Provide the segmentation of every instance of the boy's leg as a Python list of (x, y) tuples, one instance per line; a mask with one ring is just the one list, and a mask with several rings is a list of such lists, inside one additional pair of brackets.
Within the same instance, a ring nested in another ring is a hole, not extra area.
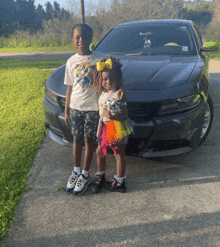
[(74, 136), (76, 137), (73, 137), (73, 161), (74, 167), (80, 167), (81, 160), (82, 146), (82, 138), (78, 137)]
[(79, 177), (75, 187), (74, 189), (74, 193), (78, 195), (79, 195), (83, 193), (87, 190), (87, 188), (91, 181), (89, 173), (89, 171), (95, 147), (95, 139), (94, 139), (96, 134), (99, 117), (99, 115), (98, 111), (92, 111), (90, 112), (83, 112), (82, 114), (84, 121), (84, 138), (85, 144), (84, 161), (82, 173)]
[(83, 138), (83, 128), (81, 127), (83, 124), (83, 119), (81, 115), (80, 111), (74, 109), (70, 109), (71, 129), (73, 136), (73, 162), (74, 168), (72, 173), (68, 180), (66, 187), (66, 190), (70, 192), (72, 192), (73, 191), (75, 187), (79, 176), (81, 172), (80, 171), (81, 154), (82, 150)]
[(93, 137), (88, 137), (90, 138), (85, 139), (85, 144), (84, 161), (83, 170), (85, 171), (89, 171), (91, 163), (93, 156), (94, 151), (96, 146), (95, 143), (95, 141)]

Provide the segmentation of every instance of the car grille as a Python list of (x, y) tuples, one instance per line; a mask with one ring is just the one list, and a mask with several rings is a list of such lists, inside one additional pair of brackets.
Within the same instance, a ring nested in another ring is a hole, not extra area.
[[(146, 120), (148, 120), (153, 117), (156, 116), (159, 111), (160, 105), (161, 104), (157, 102), (155, 103), (149, 103), (141, 102), (143, 103), (137, 102), (139, 103), (133, 102), (128, 102), (128, 113), (129, 117), (137, 123), (146, 122)], [(64, 113), (65, 108), (65, 104), (66, 98), (58, 97), (57, 96), (57, 100), (60, 108)]]
[(156, 103), (136, 102), (128, 102), (128, 113), (129, 117), (137, 123), (140, 123), (145, 122), (151, 118), (152, 118), (158, 114), (160, 107), (160, 103), (156, 102)]

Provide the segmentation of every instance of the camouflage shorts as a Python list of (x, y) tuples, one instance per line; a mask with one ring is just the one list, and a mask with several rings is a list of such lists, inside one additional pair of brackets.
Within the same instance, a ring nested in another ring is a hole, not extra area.
[(73, 136), (84, 138), (86, 139), (90, 137), (96, 138), (96, 134), (99, 120), (99, 112), (97, 111), (81, 111), (74, 109), (70, 109), (71, 129)]

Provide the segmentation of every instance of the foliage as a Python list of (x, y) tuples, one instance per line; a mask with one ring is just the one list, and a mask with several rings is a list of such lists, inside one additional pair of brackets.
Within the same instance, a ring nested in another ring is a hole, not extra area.
[[(107, 0), (103, 2), (108, 2), (108, 8), (105, 4), (94, 6), (90, 6), (90, 11), (87, 10), (86, 23), (91, 26), (94, 32), (94, 39), (96, 44), (111, 28), (120, 23), (152, 19), (188, 19), (192, 20), (200, 27), (202, 34), (208, 36), (207, 40), (216, 39), (220, 39), (219, 20), (220, 15), (218, 9), (220, 5), (219, 0), (212, 2), (208, 2), (200, 0), (189, 1), (179, 0)], [(9, 4), (11, 4), (11, 10), (14, 13), (24, 13), (18, 19), (6, 19), (10, 17), (3, 14), (0, 3), (0, 17), (3, 16), (0, 20), (0, 31), (3, 35), (0, 39), (0, 47), (7, 47), (11, 48), (18, 47), (22, 48), (29, 47), (45, 47), (65, 46), (71, 44), (71, 31), (72, 27), (81, 21), (80, 16), (73, 9), (77, 7), (78, 1), (72, 0), (75, 4), (74, 5), (71, 13), (60, 8), (56, 1), (53, 5), (49, 2), (45, 3), (46, 10), (39, 4), (32, 15), (32, 18), (27, 18), (27, 14), (21, 11), (27, 5), (27, 0), (17, 0), (15, 1), (9, 0)], [(1, 6), (10, 13), (10, 9), (5, 5)], [(31, 4), (27, 12), (33, 11), (33, 7)], [(13, 3), (17, 3), (20, 2), (15, 9)], [(20, 18), (23, 16), (26, 22)], [(0, 0), (5, 3), (7, 0)]]
[(29, 60), (15, 60), (7, 59), (3, 61), (0, 60), (0, 115), (0, 128), (1, 132), (0, 141), (1, 144), (0, 149), (0, 227), (0, 241), (7, 232), (11, 222), (14, 216), (14, 212), (21, 197), (21, 194), (25, 189), (30, 168), (32, 165), (36, 154), (42, 143), (45, 134), (43, 106), (44, 84), (51, 71), (41, 69), (64, 64), (63, 60), (58, 62), (50, 61), (37, 61), (32, 62)]
[(206, 39), (209, 40), (215, 41), (220, 40), (220, 0), (215, 0), (214, 5), (214, 15), (212, 21), (213, 22), (210, 22), (206, 30)]
[(10, 0), (0, 0), (0, 34), (7, 36), (17, 30), (27, 30), (34, 31), (42, 29), (42, 20), (47, 21), (54, 18), (58, 18), (61, 20), (70, 18), (70, 13), (62, 8), (60, 6), (55, 0), (53, 5), (53, 7), (49, 1), (45, 4), (46, 6), (46, 10), (44, 10), (43, 6), (39, 4), (36, 9), (34, 4), (34, 0), (14, 0), (16, 1)]
[(186, 12), (184, 13), (182, 17), (185, 19), (188, 19), (193, 21), (199, 26), (203, 29), (206, 28), (206, 27), (212, 20), (214, 12), (214, 3), (212, 2), (208, 2), (204, 1), (206, 2), (196, 2), (193, 4), (187, 4)]

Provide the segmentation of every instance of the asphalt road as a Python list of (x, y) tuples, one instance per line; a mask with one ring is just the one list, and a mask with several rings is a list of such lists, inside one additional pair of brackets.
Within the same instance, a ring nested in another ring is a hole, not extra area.
[[(190, 153), (174, 157), (168, 157), (157, 160), (130, 157), (126, 156), (127, 168), (127, 193), (123, 194), (109, 192), (105, 190), (101, 193), (96, 195), (92, 194), (90, 190), (81, 196), (75, 196), (62, 190), (56, 190), (65, 185), (72, 169), (72, 148), (61, 146), (46, 137), (42, 146), (37, 155), (29, 178), (28, 191), (24, 193), (16, 212), (15, 219), (3, 244), (4, 247), (40, 247), (44, 246), (53, 247), (70, 247), (74, 246), (81, 247), (88, 246), (92, 247), (137, 246), (154, 247), (158, 246), (177, 247), (199, 247), (220, 246), (220, 156), (220, 100), (219, 96), (220, 90), (220, 62), (210, 62), (210, 69), (211, 82), (210, 93), (214, 102), (214, 109), (215, 113), (212, 130), (204, 144)], [(108, 155), (108, 176), (115, 172), (115, 162), (112, 155)], [(91, 175), (95, 173), (95, 159), (92, 160)]]

